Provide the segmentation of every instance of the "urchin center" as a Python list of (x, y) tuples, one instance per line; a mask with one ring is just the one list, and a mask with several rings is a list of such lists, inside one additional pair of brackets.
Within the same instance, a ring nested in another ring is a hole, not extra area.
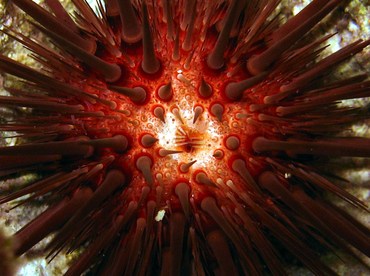
[(176, 147), (181, 151), (189, 153), (195, 153), (203, 148), (204, 144), (204, 133), (202, 133), (196, 129), (196, 128), (185, 125), (181, 125), (177, 130), (175, 139), (176, 141)]
[(171, 151), (176, 152), (176, 154), (171, 154), (172, 159), (181, 162), (188, 162), (196, 160), (197, 167), (200, 165), (205, 165), (212, 161), (213, 150), (218, 147), (220, 134), (218, 133), (215, 122), (210, 118), (209, 114), (205, 111), (194, 120), (195, 113), (194, 108), (188, 108), (182, 109), (176, 108), (171, 112), (167, 112), (165, 122), (159, 130), (158, 133), (158, 142), (160, 147), (168, 152)]

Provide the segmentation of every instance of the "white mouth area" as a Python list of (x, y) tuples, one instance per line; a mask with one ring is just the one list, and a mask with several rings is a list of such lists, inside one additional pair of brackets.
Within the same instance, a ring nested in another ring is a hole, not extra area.
[[(220, 135), (217, 130), (216, 123), (210, 116), (207, 111), (204, 111), (198, 120), (193, 124), (194, 113), (192, 107), (188, 106), (184, 109), (182, 105), (185, 103), (179, 103), (182, 106), (179, 112), (181, 116), (182, 122), (171, 112), (167, 112), (165, 118), (166, 123), (161, 126), (157, 133), (158, 143), (161, 148), (168, 150), (178, 150), (179, 146), (185, 144), (186, 130), (191, 130), (187, 133), (192, 141), (193, 149), (189, 152), (184, 151), (180, 153), (170, 155), (170, 158), (180, 163), (188, 163), (196, 160), (197, 162), (191, 167), (194, 169), (204, 168), (214, 161), (213, 153), (219, 146)], [(189, 134), (193, 131), (200, 135), (193, 136)]]

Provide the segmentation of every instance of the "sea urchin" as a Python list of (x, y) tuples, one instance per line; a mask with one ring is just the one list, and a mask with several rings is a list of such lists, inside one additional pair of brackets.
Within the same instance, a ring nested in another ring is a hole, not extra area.
[(327, 193), (366, 211), (368, 206), (335, 183), (335, 177), (324, 171), (322, 165), (337, 157), (370, 157), (370, 139), (344, 136), (343, 131), (354, 123), (368, 118), (368, 107), (350, 107), (338, 104), (344, 100), (370, 97), (370, 82), (365, 74), (353, 74), (341, 79), (334, 78), (331, 73), (339, 65), (367, 47), (370, 41), (358, 40), (332, 54), (323, 57), (329, 35), (318, 38), (309, 34), (316, 25), (340, 4), (341, 0), (314, 0), (299, 13), (282, 25), (277, 9), (281, 0), (222, 0), (208, 1), (186, 0), (121, 0), (99, 1), (95, 13), (85, 0), (72, 0), (75, 10), (72, 18), (58, 0), (46, 0), (43, 6), (30, 0), (13, 0), (8, 3), (9, 12), (21, 9), (28, 15), (32, 31), (30, 36), (4, 25), (1, 32), (25, 46), (35, 62), (31, 67), (0, 54), (0, 70), (14, 80), (5, 82), (6, 95), (0, 96), (0, 105), (5, 107), (0, 130), (17, 138), (17, 144), (0, 147), (0, 175), (4, 180), (34, 171), (38, 179), (1, 192), (0, 204), (18, 199), (22, 205), (37, 199), (48, 204), (48, 208), (14, 235), (14, 254), (19, 257), (51, 233), (55, 234), (44, 250), (46, 259), (51, 260), (62, 251), (71, 252), (81, 249), (65, 275), (79, 275), (85, 272), (104, 275), (240, 275), (285, 274), (286, 253), (317, 275), (336, 273), (319, 260), (318, 251), (340, 249), (352, 254), (357, 250), (370, 257), (370, 231), (351, 216), (326, 198)]

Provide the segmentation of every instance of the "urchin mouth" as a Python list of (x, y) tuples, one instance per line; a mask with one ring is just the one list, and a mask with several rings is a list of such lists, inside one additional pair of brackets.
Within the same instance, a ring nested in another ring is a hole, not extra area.
[(212, 156), (214, 150), (221, 146), (221, 135), (218, 131), (217, 125), (219, 124), (206, 111), (201, 114), (195, 122), (194, 121), (195, 110), (186, 103), (174, 113), (170, 112), (166, 113), (166, 119), (164, 124), (158, 128), (158, 142), (161, 148), (167, 150), (174, 150), (172, 158), (178, 162), (187, 162), (197, 161), (193, 168), (205, 166), (214, 161)]

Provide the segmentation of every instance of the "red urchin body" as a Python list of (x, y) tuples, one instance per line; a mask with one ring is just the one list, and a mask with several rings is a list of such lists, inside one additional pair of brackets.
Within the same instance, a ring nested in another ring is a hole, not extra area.
[(316, 274), (334, 274), (332, 270), (320, 262), (315, 250), (334, 246), (352, 253), (349, 245), (370, 256), (369, 230), (323, 198), (324, 192), (329, 192), (357, 207), (367, 209), (365, 204), (322, 175), (316, 158), (348, 156), (370, 157), (370, 142), (367, 138), (338, 136), (346, 127), (367, 117), (367, 109), (339, 107), (338, 102), (347, 99), (368, 97), (370, 85), (366, 75), (352, 76), (343, 80), (333, 80), (326, 76), (328, 72), (367, 46), (370, 41), (358, 41), (324, 58), (319, 57), (329, 36), (313, 41), (306, 41), (305, 35), (341, 1), (315, 1), (281, 27), (272, 15), (280, 1), (107, 1), (97, 17), (84, 1), (73, 1), (78, 11), (74, 23), (57, 1), (45, 1), (50, 12), (31, 1), (13, 0), (15, 4), (32, 17), (35, 29), (51, 39), (55, 46), (47, 45), (7, 28), (3, 31), (29, 48), (43, 70), (27, 67), (5, 56), (0, 55), (0, 69), (21, 79), (24, 83), (18, 87), (6, 87), (10, 95), (1, 97), (1, 104), (13, 111), (13, 117), (3, 129), (17, 132), (24, 142), (16, 146), (0, 148), (1, 175), (7, 178), (30, 171), (42, 174), (41, 179), (0, 198), (1, 204), (30, 194), (26, 201), (41, 197), (52, 206), (15, 234), (15, 255), (22, 255), (49, 234), (56, 233), (44, 251), (49, 259), (64, 249), (71, 251), (87, 246), (67, 271), (66, 275), (78, 275), (86, 271), (116, 275), (241, 275), (284, 274), (284, 258), (279, 254), (283, 249)]

